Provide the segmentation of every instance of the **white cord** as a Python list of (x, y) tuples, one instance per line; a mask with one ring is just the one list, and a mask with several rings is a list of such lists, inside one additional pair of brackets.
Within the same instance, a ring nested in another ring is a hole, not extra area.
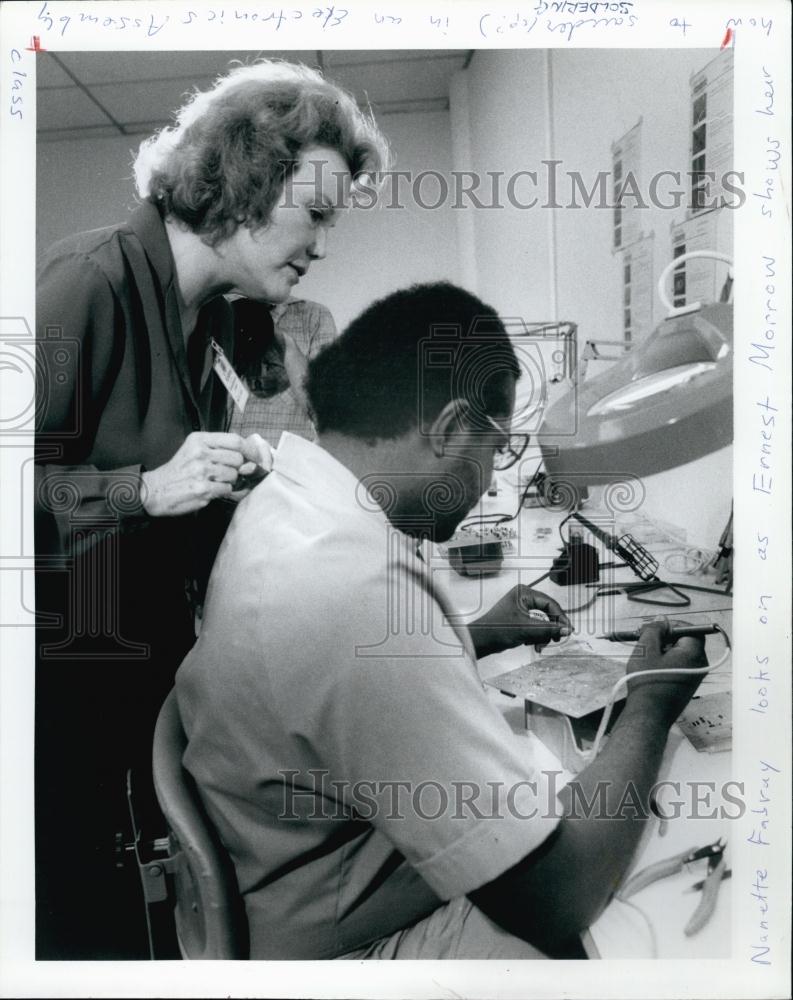
[(731, 650), (730, 640), (725, 630), (720, 625), (714, 625), (715, 629), (723, 636), (725, 643), (725, 650), (721, 658), (713, 664), (700, 668), (666, 668), (655, 670), (651, 669), (627, 673), (619, 678), (612, 689), (592, 746), (589, 752), (589, 761), (595, 760), (610, 719), (614, 703), (620, 688), (630, 681), (643, 676), (683, 675), (688, 676), (708, 674), (720, 667), (729, 657)]
[(674, 312), (674, 307), (666, 293), (666, 280), (670, 273), (676, 268), (690, 259), (711, 259), (723, 262), (729, 265), (729, 273), (732, 278), (732, 271), (733, 261), (731, 257), (721, 252), (706, 250), (700, 250), (686, 252), (673, 259), (666, 266), (659, 277), (657, 289), (659, 297), (667, 313)]
[(647, 928), (650, 940), (650, 949), (651, 953), (650, 957), (653, 959), (658, 959), (658, 949), (656, 933), (652, 923), (646, 913), (636, 904), (617, 895), (615, 898), (622, 904), (631, 908), (637, 912), (643, 919)]
[(703, 570), (711, 561), (715, 553), (695, 547), (688, 546), (668, 553), (664, 561), (664, 567), (670, 572), (680, 574), (693, 575)]

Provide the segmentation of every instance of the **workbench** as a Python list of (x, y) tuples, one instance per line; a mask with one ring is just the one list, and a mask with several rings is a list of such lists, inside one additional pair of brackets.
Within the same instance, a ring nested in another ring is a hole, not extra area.
[[(707, 875), (707, 861), (701, 860), (639, 892), (627, 903), (614, 899), (582, 939), (589, 958), (694, 958), (729, 959), (731, 952), (731, 880), (722, 881), (713, 917), (693, 936), (685, 936), (684, 927), (699, 902), (699, 892), (688, 890)], [(676, 812), (673, 800), (682, 801), (680, 816), (663, 823), (653, 815), (648, 821), (631, 867), (631, 872), (685, 850), (701, 847), (722, 838), (728, 842), (726, 856), (729, 867), (730, 816), (734, 818), (738, 808), (721, 794), (731, 775), (731, 751), (698, 752), (676, 724), (671, 730), (657, 781), (680, 782), (680, 796), (674, 786), (664, 786), (666, 813)], [(551, 644), (540, 654), (525, 645), (478, 661), (483, 681), (537, 659), (565, 651), (565, 644), (603, 655), (614, 655), (616, 644), (594, 637), (616, 628), (637, 628), (662, 614), (690, 622), (720, 621), (732, 636), (731, 598), (724, 594), (689, 592), (690, 607), (677, 609), (657, 607), (631, 601), (623, 594), (600, 598), (584, 609), (570, 614), (574, 633), (560, 644)], [(558, 527), (566, 513), (540, 507), (525, 509), (510, 523), (516, 532), (498, 574), (476, 578), (459, 576), (435, 547), (430, 556), (432, 568), (466, 621), (478, 617), (517, 583), (530, 584), (548, 570), (561, 545)], [(660, 562), (659, 576), (666, 581), (718, 589), (712, 575), (681, 573), (681, 552), (691, 546), (674, 538), (663, 541), (663, 528), (654, 537), (651, 524), (643, 544)], [(527, 755), (542, 769), (561, 771), (560, 760), (531, 732), (526, 732), (523, 700), (511, 698), (490, 686), (487, 694), (501, 710), (517, 738), (525, 743)], [(534, 586), (556, 600), (565, 610), (579, 608), (592, 599), (592, 586), (560, 587), (545, 579)], [(731, 691), (731, 661), (730, 657), (716, 672), (705, 676), (696, 695)], [(516, 505), (510, 490), (509, 497), (486, 498), (474, 514), (504, 510)], [(602, 570), (600, 583), (637, 581), (628, 567)], [(707, 636), (706, 647), (709, 663), (715, 662), (725, 650), (721, 636)], [(586, 516), (607, 526), (609, 514), (585, 509)], [(614, 555), (598, 546), (602, 562), (614, 561)], [(638, 535), (649, 520), (639, 515), (635, 527)], [(623, 646), (627, 660), (631, 647)], [(560, 782), (573, 776), (566, 771)]]

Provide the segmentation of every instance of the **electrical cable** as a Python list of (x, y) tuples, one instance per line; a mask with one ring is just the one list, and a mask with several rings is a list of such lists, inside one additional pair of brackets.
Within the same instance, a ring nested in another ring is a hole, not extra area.
[(566, 539), (562, 533), (563, 526), (568, 522), (573, 515), (574, 512), (571, 512), (558, 524), (557, 529), (561, 540), (563, 545), (566, 546), (569, 544), (569, 537)]
[(614, 898), (623, 905), (627, 906), (636, 911), (643, 919), (647, 928), (650, 941), (650, 959), (658, 959), (658, 948), (656, 932), (652, 923), (646, 913), (637, 905), (631, 901), (624, 899), (617, 894)]
[(527, 586), (530, 588), (532, 588), (547, 578), (550, 574), (550, 569), (542, 575), (531, 582)]
[(708, 588), (686, 583), (679, 583), (675, 585), (681, 589), (686, 590), (704, 593), (715, 594), (721, 596), (733, 597), (733, 594), (729, 588), (723, 590), (716, 588)]
[(541, 458), (533, 474), (527, 481), (520, 495), (516, 511), (512, 514), (501, 512), (495, 512), (485, 513), (467, 518), (458, 526), (457, 530), (463, 530), (475, 524), (483, 525), (488, 524), (502, 524), (516, 519), (519, 515), (529, 491), (536, 479), (541, 467), (543, 459)]
[[(629, 602), (667, 608), (689, 608), (692, 600), (682, 591), (692, 591), (717, 594), (720, 596), (731, 597), (729, 590), (719, 590), (701, 587), (691, 584), (674, 584), (664, 581), (656, 575), (651, 580), (645, 577), (639, 582), (632, 581), (625, 584), (600, 585), (595, 596), (606, 596), (610, 594), (625, 593)], [(616, 542), (577, 512), (572, 510), (558, 525), (558, 531), (563, 547), (569, 545), (569, 537), (565, 538), (562, 529), (570, 518), (575, 517), (609, 548), (617, 548), (629, 567), (640, 577), (643, 567), (632, 560), (632, 549), (638, 549), (640, 556), (644, 550), (636, 543), (627, 547), (621, 544), (630, 536), (625, 536)], [(679, 600), (662, 600), (639, 596), (650, 592), (664, 589), (676, 596)], [(616, 568), (615, 563), (600, 563), (598, 568)], [(576, 609), (571, 609), (570, 613), (588, 608), (594, 599)], [(652, 558), (645, 552), (648, 562)], [(658, 561), (652, 560), (656, 568)]]
[(680, 574), (692, 575), (701, 571), (709, 564), (714, 557), (714, 553), (703, 551), (702, 549), (690, 546), (667, 553), (664, 559), (664, 568), (670, 572)]
[[(670, 273), (683, 263), (691, 259), (711, 259), (727, 263), (731, 270), (733, 266), (733, 259), (729, 256), (720, 252), (708, 250), (696, 250), (681, 254), (671, 260), (663, 269), (657, 283), (657, 292), (667, 314), (675, 312), (675, 307), (666, 295), (666, 281)], [(732, 277), (728, 270), (728, 279)]]
[[(732, 592), (728, 589), (709, 588), (687, 583), (678, 583), (672, 584), (659, 579), (653, 581), (643, 582), (630, 581), (626, 583), (601, 584), (593, 585), (599, 587), (598, 596), (611, 596), (616, 594), (625, 593), (629, 602), (656, 606), (676, 608), (690, 606), (690, 601), (681, 591), (686, 591), (713, 594), (723, 597), (733, 597)], [(684, 599), (678, 602), (654, 600), (635, 596), (663, 588), (667, 588)]]
[(725, 643), (725, 650), (721, 658), (713, 664), (700, 668), (664, 668), (655, 670), (651, 669), (627, 673), (619, 678), (614, 685), (610, 693), (592, 746), (588, 754), (590, 762), (596, 758), (612, 713), (613, 706), (620, 688), (626, 685), (631, 681), (643, 676), (658, 677), (671, 674), (688, 676), (703, 675), (713, 672), (727, 660), (731, 652), (731, 643), (727, 633), (719, 624), (714, 624), (714, 628), (723, 636)]
[[(657, 579), (655, 581), (643, 582), (630, 581), (626, 582), (617, 582), (606, 584), (591, 583), (587, 586), (602, 588), (602, 596), (607, 596), (611, 594), (640, 592), (646, 589), (657, 589), (661, 586), (672, 586), (663, 580)], [(712, 594), (727, 597), (733, 597), (732, 592), (728, 589), (709, 588), (687, 583), (676, 582), (674, 586), (680, 589)]]
[[(676, 585), (659, 580), (649, 582), (645, 587), (635, 588), (626, 593), (627, 601), (655, 606), (674, 608), (690, 607), (691, 601)], [(678, 596), (682, 600), (676, 601), (655, 600), (648, 598), (644, 598), (634, 595), (665, 589)]]

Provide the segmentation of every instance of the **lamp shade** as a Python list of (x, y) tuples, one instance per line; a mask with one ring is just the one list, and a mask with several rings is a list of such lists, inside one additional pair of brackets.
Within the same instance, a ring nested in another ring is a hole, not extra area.
[(547, 410), (538, 438), (549, 477), (571, 476), (580, 485), (595, 485), (654, 474), (690, 462), (733, 442), (733, 306), (727, 303), (717, 303), (664, 320), (645, 341), (632, 348), (626, 356), (601, 375), (574, 388)]

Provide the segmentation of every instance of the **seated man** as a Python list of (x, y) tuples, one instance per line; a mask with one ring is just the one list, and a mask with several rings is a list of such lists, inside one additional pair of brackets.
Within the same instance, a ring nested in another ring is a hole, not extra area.
[[(271, 473), (240, 505), (213, 571), (202, 633), (177, 674), (178, 703), (189, 742), (184, 761), (234, 862), (248, 917), (251, 958), (536, 958), (555, 953), (598, 915), (626, 871), (642, 827), (633, 810), (618, 818), (570, 816), (570, 787), (556, 796), (479, 681), (474, 658), (519, 643), (546, 643), (570, 630), (556, 602), (519, 585), (468, 629), (455, 623), (449, 599), (418, 553), (417, 539), (447, 540), (490, 482), (495, 455), (511, 446), (510, 421), (518, 365), (496, 313), (473, 296), (448, 284), (414, 286), (375, 303), (310, 364), (306, 387), (319, 433), (317, 445), (285, 433)], [(669, 728), (695, 689), (699, 677), (667, 676), (632, 681), (625, 708), (601, 754), (577, 780), (589, 801), (598, 782), (609, 783), (605, 806), (613, 812), (631, 781), (637, 796), (646, 798), (657, 771)], [(685, 639), (663, 652), (663, 625), (643, 631), (643, 654), (630, 669), (696, 667), (704, 661), (702, 642)]]

